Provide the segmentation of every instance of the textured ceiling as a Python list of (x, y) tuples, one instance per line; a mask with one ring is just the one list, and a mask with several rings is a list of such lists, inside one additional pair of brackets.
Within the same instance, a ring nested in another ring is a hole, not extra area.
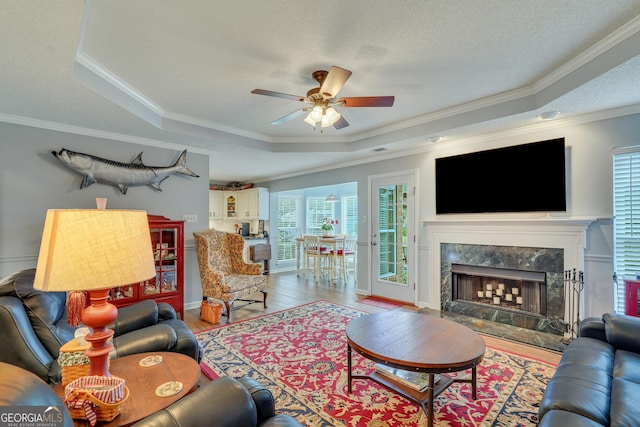
[[(563, 120), (590, 115), (622, 115), (640, 111), (640, 0), (539, 0), (532, 2), (505, 0), (402, 1), (366, 0), (304, 2), (292, 0), (211, 2), (191, 0), (23, 1), (0, 0), (0, 53), (5, 60), (0, 81), (0, 120), (105, 136), (133, 142), (210, 154), (212, 181), (259, 181), (418, 149), (431, 137), (440, 136), (444, 142), (534, 124), (538, 113), (558, 109)], [(395, 95), (395, 106), (388, 108), (338, 108), (350, 125), (342, 129), (326, 128), (321, 132), (303, 122), (303, 116), (276, 127), (269, 123), (306, 105), (296, 101), (250, 94), (256, 88), (303, 96), (316, 85), (311, 73), (335, 65), (354, 72), (338, 96)], [(373, 149), (385, 147), (383, 155)]]

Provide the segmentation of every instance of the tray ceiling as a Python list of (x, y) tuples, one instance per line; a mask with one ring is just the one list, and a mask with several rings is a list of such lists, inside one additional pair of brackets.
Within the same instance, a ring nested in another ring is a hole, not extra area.
[[(0, 48), (7, 63), (0, 84), (0, 120), (83, 132), (145, 144), (210, 154), (212, 181), (260, 181), (423, 148), (430, 138), (441, 137), (443, 142), (537, 124), (537, 114), (554, 110), (562, 111), (561, 120), (630, 114), (640, 111), (640, 0), (543, 0), (517, 3), (510, 0), (460, 1), (328, 1), (312, 3), (291, 0), (214, 2), (175, 0), (18, 2), (1, 0), (0, 24), (4, 30)], [(336, 65), (354, 72), (339, 96), (394, 95), (394, 107), (340, 109), (351, 126), (341, 129), (315, 130), (300, 118), (278, 126), (269, 123), (301, 107), (299, 102), (250, 94), (255, 87), (302, 96), (315, 85), (311, 72)]]

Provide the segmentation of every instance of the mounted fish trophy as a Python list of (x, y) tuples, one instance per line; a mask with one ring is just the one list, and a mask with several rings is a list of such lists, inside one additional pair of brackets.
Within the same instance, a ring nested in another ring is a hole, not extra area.
[(97, 182), (118, 187), (122, 194), (126, 194), (128, 187), (146, 185), (157, 191), (162, 191), (160, 186), (163, 181), (174, 174), (180, 174), (195, 177), (200, 177), (186, 167), (186, 150), (182, 151), (178, 159), (172, 166), (162, 167), (145, 165), (142, 161), (142, 152), (130, 163), (123, 163), (69, 150), (63, 148), (58, 152), (52, 151), (52, 154), (70, 169), (84, 176), (80, 189), (83, 189)]

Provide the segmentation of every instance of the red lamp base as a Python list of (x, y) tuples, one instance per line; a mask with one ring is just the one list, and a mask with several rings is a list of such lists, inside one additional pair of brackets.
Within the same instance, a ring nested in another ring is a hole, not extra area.
[(114, 334), (113, 330), (106, 327), (117, 318), (117, 308), (108, 301), (110, 289), (104, 289), (102, 290), (94, 290), (88, 291), (91, 303), (82, 313), (81, 318), (83, 324), (91, 328), (91, 332), (85, 338), (92, 346), (84, 353), (90, 358), (90, 364), (89, 375), (111, 376), (108, 367), (109, 354), (114, 348), (110, 341)]

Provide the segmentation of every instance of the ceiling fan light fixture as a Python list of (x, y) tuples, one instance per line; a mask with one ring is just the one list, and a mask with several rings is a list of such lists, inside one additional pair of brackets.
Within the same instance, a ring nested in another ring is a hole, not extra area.
[(337, 202), (339, 201), (337, 197), (333, 194), (330, 194), (326, 197), (325, 202), (329, 202), (334, 203), (332, 202)]
[(311, 114), (309, 114), (304, 120), (304, 122), (308, 123), (310, 125), (315, 127), (316, 126), (316, 122), (314, 122), (311, 118)]
[(320, 85), (307, 91), (306, 97), (268, 90), (260, 89), (255, 89), (250, 92), (256, 94), (281, 98), (305, 103), (313, 107), (307, 106), (286, 115), (272, 122), (275, 125), (279, 125), (301, 116), (305, 112), (310, 111), (304, 121), (315, 128), (320, 127), (322, 128), (332, 126), (339, 130), (349, 126), (347, 120), (332, 107), (336, 106), (348, 108), (357, 107), (391, 107), (394, 103), (395, 96), (373, 96), (337, 98), (337, 95), (353, 72), (333, 65), (330, 70), (318, 70), (312, 73), (313, 78)]
[(312, 109), (308, 116), (308, 118), (314, 122), (314, 124), (322, 120), (323, 116), (323, 109), (321, 106), (317, 105), (312, 108)]
[(342, 116), (332, 107), (330, 107), (325, 110), (324, 116), (323, 114), (322, 119), (322, 127), (326, 127), (334, 125), (340, 118)]

